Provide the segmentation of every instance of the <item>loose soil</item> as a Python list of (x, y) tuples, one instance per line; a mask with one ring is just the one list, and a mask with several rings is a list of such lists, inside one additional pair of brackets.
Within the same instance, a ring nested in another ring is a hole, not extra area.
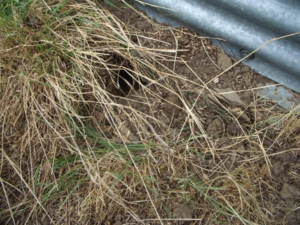
[[(270, 126), (269, 119), (284, 113), (284, 109), (276, 108), (269, 110), (273, 103), (264, 101), (256, 95), (255, 90), (259, 84), (275, 83), (263, 77), (247, 66), (239, 64), (221, 76), (217, 77), (221, 72), (231, 66), (236, 60), (226, 54), (219, 48), (212, 45), (210, 40), (202, 37), (186, 28), (171, 28), (166, 24), (158, 24), (146, 16), (142, 16), (126, 6), (114, 2), (120, 8), (105, 6), (125, 24), (136, 28), (136, 33), (131, 36), (132, 41), (143, 47), (152, 49), (154, 54), (159, 54), (160, 50), (171, 53), (162, 54), (160, 64), (155, 65), (159, 71), (174, 71), (179, 77), (162, 77), (157, 80), (158, 85), (167, 83), (172, 88), (172, 92), (157, 85), (152, 85), (150, 81), (146, 82), (152, 93), (146, 92), (142, 89), (130, 91), (126, 99), (119, 99), (119, 103), (133, 108), (157, 119), (152, 125), (157, 133), (161, 137), (170, 145), (172, 157), (176, 164), (176, 151), (184, 151), (184, 146), (181, 146), (181, 138), (187, 139), (197, 135), (200, 139), (203, 134), (194, 124), (189, 124), (190, 117), (184, 109), (183, 101), (190, 107), (194, 107), (196, 114), (200, 119), (202, 125), (207, 134), (209, 143), (205, 145), (195, 140), (191, 141), (191, 146), (202, 149), (203, 158), (196, 157), (192, 158), (193, 162), (185, 166), (205, 180), (215, 179), (220, 168), (228, 172), (228, 174), (237, 172), (254, 187), (248, 187), (257, 194), (255, 197), (265, 216), (270, 217), (274, 224), (300, 224), (299, 206), (300, 202), (300, 167), (298, 161), (300, 157), (299, 126), (289, 128), (288, 122), (278, 125), (288, 127), (284, 132), (278, 133), (275, 126)], [(209, 212), (194, 202), (185, 203), (183, 198), (181, 203), (167, 200), (166, 201), (175, 218), (202, 218), (201, 222), (181, 222), (178, 224), (216, 224)], [(269, 162), (261, 155), (254, 156), (253, 152), (258, 151), (258, 146), (251, 145), (251, 139), (255, 137), (261, 140), (261, 147), (268, 156)], [(140, 140), (134, 127), (130, 127), (130, 120), (123, 132), (128, 134), (128, 142)], [(229, 94), (216, 99), (207, 90), (212, 90), (216, 93), (228, 92)], [(207, 149), (209, 144), (213, 145), (217, 155), (215, 159)], [(247, 166), (253, 167), (257, 174), (247, 177)], [(167, 170), (160, 179), (167, 180), (172, 176)], [(220, 104), (226, 105), (229, 110), (218, 111)], [(236, 116), (237, 121), (228, 118), (228, 112)], [(252, 131), (256, 134), (248, 138), (240, 138), (244, 135), (249, 135)], [(169, 216), (163, 208), (160, 212), (165, 217)], [(195, 127), (194, 133), (185, 127)], [(109, 134), (118, 141), (117, 134)], [(299, 121), (299, 117), (295, 117), (292, 122)], [(162, 133), (162, 132), (170, 128), (170, 133)], [(165, 184), (172, 186), (171, 180)], [(154, 93), (160, 100), (153, 98)], [(147, 215), (148, 211), (139, 213)]]

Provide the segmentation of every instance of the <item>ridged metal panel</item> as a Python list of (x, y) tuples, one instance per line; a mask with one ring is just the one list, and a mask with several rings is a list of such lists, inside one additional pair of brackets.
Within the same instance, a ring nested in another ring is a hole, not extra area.
[[(149, 16), (154, 18), (159, 22), (165, 22), (175, 26), (187, 26), (203, 35), (221, 38), (227, 41), (214, 41), (214, 43), (220, 46), (229, 54), (238, 59), (242, 58), (245, 53), (250, 52), (256, 49), (273, 38), (295, 33), (300, 32), (300, 2), (295, 0), (266, 0), (262, 1), (254, 0), (143, 0), (144, 4), (137, 3), (138, 7), (145, 11)], [(250, 58), (243, 62), (261, 74), (294, 90), (300, 93), (300, 33), (298, 35), (274, 41), (262, 48), (254, 54), (254, 58)], [(159, 6), (161, 8), (153, 7), (151, 5)]]

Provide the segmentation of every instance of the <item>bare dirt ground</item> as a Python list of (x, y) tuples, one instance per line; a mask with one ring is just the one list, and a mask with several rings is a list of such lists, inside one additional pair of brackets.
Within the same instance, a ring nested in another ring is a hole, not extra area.
[[(160, 132), (159, 135), (167, 139), (175, 151), (184, 151), (179, 138), (201, 137), (203, 133), (196, 129), (192, 131), (187, 127), (195, 125), (189, 123), (189, 118), (180, 99), (195, 109), (208, 136), (208, 145), (199, 144), (195, 139), (190, 142), (192, 147), (202, 149), (202, 157), (192, 157), (186, 166), (197, 175), (205, 180), (213, 180), (222, 173), (227, 176), (230, 174), (239, 173), (238, 177), (250, 185), (246, 191), (250, 191), (266, 216), (271, 216), (274, 224), (300, 224), (299, 205), (300, 201), (299, 150), (299, 117), (296, 116), (291, 124), (285, 122), (280, 126), (287, 127), (284, 131), (271, 125), (272, 118), (278, 119), (282, 109), (270, 109), (272, 103), (266, 102), (258, 96), (255, 91), (259, 84), (275, 83), (268, 79), (263, 77), (247, 66), (239, 64), (220, 76), (216, 76), (234, 64), (236, 60), (227, 55), (219, 48), (212, 45), (210, 40), (202, 37), (186, 28), (171, 28), (166, 24), (161, 25), (150, 19), (146, 15), (142, 16), (122, 4), (114, 3), (121, 8), (107, 7), (110, 11), (126, 24), (136, 27), (136, 32), (131, 38), (137, 44), (143, 47), (166, 52), (170, 50), (169, 57), (162, 57), (160, 65), (156, 65), (159, 70), (166, 71), (173, 70), (180, 77), (165, 77), (161, 79), (162, 85), (165, 81), (175, 94), (170, 94), (169, 90), (157, 86), (149, 88), (162, 100), (151, 102), (151, 96), (141, 90), (135, 90), (130, 93), (127, 100), (121, 99), (120, 103), (134, 108), (146, 114), (150, 112), (153, 117), (160, 121), (157, 131), (162, 126), (161, 131), (168, 127), (175, 129), (176, 133), (165, 134)], [(193, 205), (171, 203), (173, 214), (176, 218), (204, 218), (200, 224), (212, 224), (210, 218), (205, 217), (205, 210)], [(213, 90), (214, 93), (226, 93), (215, 100), (208, 90)], [(260, 148), (268, 157), (252, 156)], [(217, 156), (213, 157), (210, 151), (205, 150), (209, 145), (213, 146)], [(226, 105), (229, 111), (216, 110), (214, 106)], [(133, 127), (129, 141), (137, 139)], [(246, 175), (250, 166), (257, 174)], [(237, 121), (227, 118), (232, 113), (236, 117)], [(260, 146), (252, 142), (252, 138), (259, 140)], [(167, 172), (161, 179), (170, 179)], [(147, 105), (143, 99), (147, 99)], [(184, 224), (192, 224), (191, 221)], [(174, 156), (176, 162), (176, 152)]]

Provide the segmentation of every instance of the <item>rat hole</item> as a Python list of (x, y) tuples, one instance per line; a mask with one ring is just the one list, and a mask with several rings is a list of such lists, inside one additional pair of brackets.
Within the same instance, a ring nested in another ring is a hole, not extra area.
[[(140, 85), (138, 81), (136, 81), (136, 79), (131, 76), (133, 75), (129, 74), (126, 70), (119, 70), (116, 77), (116, 82), (120, 93), (119, 94), (125, 96), (129, 94), (129, 93), (132, 89), (137, 90), (141, 89), (140, 88)], [(142, 82), (143, 84), (145, 83), (143, 82)]]

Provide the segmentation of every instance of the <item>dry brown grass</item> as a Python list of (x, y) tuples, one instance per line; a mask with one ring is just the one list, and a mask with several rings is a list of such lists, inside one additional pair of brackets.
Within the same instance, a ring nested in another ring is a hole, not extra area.
[[(176, 81), (186, 79), (161, 65), (160, 58), (173, 60), (176, 50), (159, 50), (145, 48), (131, 41), (130, 36), (135, 32), (91, 0), (81, 4), (72, 0), (63, 5), (54, 0), (46, 2), (34, 1), (29, 7), (28, 15), (19, 26), (1, 23), (0, 75), (1, 189), (0, 215), (2, 223), (40, 224), (47, 221), (57, 224), (99, 224), (120, 219), (124, 222), (163, 224), (170, 218), (171, 224), (179, 218), (172, 218), (173, 209), (185, 203), (195, 208), (195, 218), (190, 223), (199, 224), (202, 218), (212, 223), (253, 224), (269, 224), (273, 219), (270, 209), (270, 197), (277, 195), (271, 175), (270, 150), (266, 149), (265, 138), (269, 138), (268, 132), (273, 132), (274, 142), (287, 132), (283, 125), (296, 118), (292, 112), (280, 115), (281, 121), (271, 126), (255, 120), (252, 124), (241, 122), (216, 96), (210, 104), (223, 112), (226, 119), (237, 121), (243, 133), (220, 144), (220, 138), (212, 138), (207, 135), (196, 106), (185, 98)], [(162, 98), (156, 90), (172, 93), (180, 99), (182, 105), (176, 107), (184, 112), (182, 127), (176, 130), (161, 123), (154, 115), (151, 107)], [(122, 103), (122, 97), (118, 95), (115, 73), (120, 70), (128, 70), (138, 82), (147, 81), (148, 85), (142, 87), (143, 99), (136, 99), (136, 107)], [(199, 81), (197, 99), (209, 93), (215, 97), (215, 92)], [(251, 108), (266, 112), (270, 115), (278, 116), (259, 100)], [(187, 127), (192, 131), (188, 138), (181, 137), (181, 131)], [(248, 147), (239, 156), (241, 143)], [(130, 130), (135, 132), (136, 140), (130, 140)], [(146, 111), (140, 110), (141, 105), (147, 107)]]

